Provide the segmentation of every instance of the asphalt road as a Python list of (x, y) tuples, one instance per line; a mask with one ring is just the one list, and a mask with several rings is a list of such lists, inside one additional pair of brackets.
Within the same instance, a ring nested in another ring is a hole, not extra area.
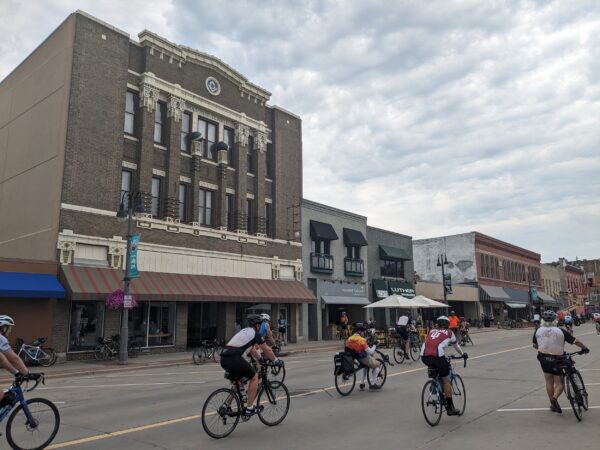
[[(61, 413), (61, 428), (52, 448), (83, 449), (209, 449), (272, 448), (295, 449), (395, 448), (422, 449), (520, 448), (535, 449), (560, 448), (597, 449), (600, 436), (600, 340), (590, 323), (575, 329), (576, 333), (592, 351), (589, 355), (576, 357), (577, 364), (588, 387), (590, 410), (584, 413), (583, 421), (578, 423), (565, 397), (561, 397), (562, 415), (550, 412), (540, 368), (531, 345), (531, 330), (511, 330), (483, 333), (474, 336), (475, 346), (466, 348), (470, 356), (467, 367), (456, 365), (466, 384), (468, 406), (462, 417), (444, 417), (436, 428), (428, 426), (422, 415), (420, 403), (421, 388), (427, 379), (424, 365), (419, 362), (390, 367), (385, 387), (379, 391), (355, 391), (348, 397), (339, 397), (334, 387), (332, 352), (318, 352), (286, 358), (287, 376), (286, 383), (292, 396), (290, 411), (284, 422), (275, 428), (266, 427), (256, 417), (239, 425), (229, 437), (216, 441), (206, 435), (199, 418), (204, 400), (211, 391), (226, 386), (222, 370), (215, 364), (144, 370), (133, 372), (48, 380), (46, 386), (36, 390), (35, 397), (46, 397), (57, 403)], [(0, 437), (0, 447), (6, 447), (6, 442)]]

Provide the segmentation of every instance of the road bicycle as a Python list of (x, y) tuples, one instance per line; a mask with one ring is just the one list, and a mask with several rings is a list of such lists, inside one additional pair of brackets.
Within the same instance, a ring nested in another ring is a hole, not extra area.
[(354, 352), (349, 351), (339, 352), (334, 355), (334, 369), (335, 387), (339, 394), (343, 396), (348, 396), (354, 389), (356, 382), (356, 373), (362, 370), (366, 371), (367, 375), (367, 380), (370, 388), (381, 389), (386, 381), (387, 375), (387, 365), (393, 366), (389, 359), (389, 356), (378, 350), (374, 350), (377, 355), (376, 360), (379, 362), (380, 372), (375, 376), (375, 370), (365, 366), (356, 358)]
[[(247, 379), (237, 380), (226, 371), (224, 377), (231, 382), (231, 387), (218, 389), (209, 395), (203, 406), (201, 419), (204, 430), (211, 437), (217, 439), (223, 438), (231, 434), (241, 419), (244, 423), (253, 416), (244, 413), (247, 401), (246, 390)], [(275, 426), (281, 423), (288, 414), (290, 403), (290, 395), (286, 386), (281, 382), (271, 382), (268, 377), (268, 365), (263, 359), (259, 371), (259, 386), (255, 402), (256, 414), (264, 425)]]
[[(107, 338), (103, 337), (99, 337), (97, 341), (98, 343), (94, 350), (94, 355), (97, 360), (105, 360), (117, 358), (120, 351), (120, 335), (117, 334)], [(130, 339), (128, 342), (128, 357), (134, 358), (138, 356), (142, 348), (134, 341)]]
[(420, 351), (418, 339), (418, 333), (411, 331), (409, 333), (409, 354), (407, 354), (405, 350), (406, 346), (406, 340), (402, 336), (398, 336), (397, 341), (392, 350), (394, 359), (396, 363), (401, 364), (406, 360), (411, 359), (414, 361), (418, 361), (420, 357)]
[(40, 337), (31, 344), (25, 344), (23, 338), (17, 338), (17, 354), (23, 361), (27, 365), (37, 364), (45, 367), (53, 365), (57, 359), (57, 352), (52, 348), (42, 346), (47, 342), (48, 338), (46, 337)]
[[(434, 368), (428, 366), (428, 375), (431, 379), (426, 382), (423, 388), (421, 397), (422, 411), (426, 421), (431, 427), (435, 426), (440, 422), (443, 411), (446, 409), (446, 401), (443, 389), (443, 381), (441, 377)], [(466, 406), (466, 390), (462, 378), (455, 372), (454, 368), (453, 359), (464, 359), (464, 367), (466, 367), (466, 358), (451, 355), (446, 357), (450, 365), (449, 379), (452, 387), (454, 405), (457, 410), (459, 416), (463, 414)]]
[(220, 362), (220, 355), (223, 348), (217, 339), (212, 340), (203, 340), (198, 348), (194, 351), (193, 356), (193, 362), (198, 365), (211, 360), (215, 362)]
[(459, 343), (461, 346), (465, 346), (468, 344), (474, 345), (474, 343), (471, 338), (468, 330), (459, 330), (458, 333), (459, 334), (458, 339)]
[(574, 413), (578, 421), (582, 421), (582, 412), (588, 410), (588, 394), (584, 384), (583, 379), (580, 373), (575, 367), (575, 362), (572, 357), (577, 354), (584, 354), (580, 351), (576, 352), (564, 353), (563, 357), (559, 359), (558, 366), (561, 372), (563, 379), (563, 383), (565, 387), (565, 394), (570, 403)]
[[(11, 404), (3, 406), (0, 410), (0, 423), (8, 416), (6, 427), (6, 437), (11, 448), (15, 450), (40, 450), (46, 448), (54, 439), (59, 429), (60, 423), (60, 415), (56, 406), (49, 400), (42, 398), (36, 398), (25, 400), (24, 394), (33, 391), (40, 383), (44, 383), (44, 373), (28, 375), (15, 380), (12, 386), (5, 395), (12, 395), (14, 399)], [(22, 390), (21, 385), (31, 380), (36, 381), (34, 386), (28, 389)], [(34, 376), (39, 377), (34, 380)]]

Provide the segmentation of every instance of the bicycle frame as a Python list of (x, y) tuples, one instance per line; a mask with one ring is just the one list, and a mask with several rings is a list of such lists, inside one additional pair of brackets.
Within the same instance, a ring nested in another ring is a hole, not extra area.
[(36, 428), (38, 424), (36, 420), (32, 416), (27, 403), (24, 396), (23, 391), (21, 387), (17, 385), (13, 385), (9, 390), (11, 392), (16, 396), (12, 404), (0, 411), (0, 422), (2, 422), (10, 413), (17, 404), (21, 404), (24, 412), (27, 419), (28, 425), (32, 428)]

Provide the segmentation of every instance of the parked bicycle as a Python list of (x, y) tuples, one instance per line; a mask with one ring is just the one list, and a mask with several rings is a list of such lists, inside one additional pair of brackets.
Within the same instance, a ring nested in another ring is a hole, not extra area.
[[(4, 406), (0, 411), (0, 423), (8, 416), (6, 428), (6, 437), (11, 448), (16, 450), (33, 449), (40, 450), (45, 448), (54, 440), (60, 425), (60, 415), (56, 406), (49, 400), (42, 398), (36, 398), (25, 400), (24, 394), (33, 391), (40, 383), (44, 383), (44, 373), (32, 374), (16, 379), (9, 391), (14, 397), (12, 404)], [(35, 382), (34, 386), (28, 389), (23, 390), (21, 386), (31, 380)]]
[[(443, 390), (443, 382), (442, 378), (434, 368), (428, 367), (428, 375), (431, 379), (426, 382), (422, 391), (422, 411), (426, 421), (431, 427), (435, 426), (440, 422), (442, 414), (446, 407), (445, 396)], [(463, 414), (466, 406), (466, 393), (464, 384), (462, 378), (455, 372), (454, 367), (453, 360), (458, 359), (464, 359), (464, 367), (466, 367), (466, 358), (451, 355), (446, 357), (450, 365), (449, 379), (452, 387), (454, 404), (455, 408), (459, 411), (459, 416)]]
[(566, 396), (570, 403), (578, 422), (582, 420), (582, 412), (588, 410), (588, 394), (584, 384), (583, 379), (580, 373), (575, 367), (575, 362), (572, 357), (577, 354), (584, 354), (580, 351), (577, 352), (565, 353), (559, 364), (559, 368), (561, 369)]
[(193, 356), (193, 362), (198, 365), (206, 362), (212, 360), (218, 363), (220, 360), (220, 355), (223, 347), (218, 340), (215, 339), (211, 340), (203, 340), (198, 348), (194, 351)]
[[(103, 337), (98, 337), (98, 344), (94, 350), (94, 355), (97, 360), (106, 360), (116, 358), (118, 357), (120, 350), (120, 335), (117, 334), (107, 338)], [(130, 339), (128, 343), (128, 357), (133, 358), (137, 357), (142, 349), (134, 340)]]
[(414, 361), (418, 361), (420, 358), (420, 352), (418, 332), (410, 331), (409, 334), (409, 354), (406, 353), (406, 343), (405, 339), (401, 336), (397, 338), (397, 341), (393, 348), (393, 356), (396, 363), (401, 364), (406, 360), (411, 359)]
[(45, 367), (53, 365), (57, 359), (57, 352), (52, 348), (42, 346), (47, 342), (48, 338), (46, 337), (40, 337), (31, 344), (25, 344), (23, 338), (17, 338), (17, 354), (23, 361), (27, 365), (32, 365), (36, 364)]
[[(202, 425), (207, 434), (216, 439), (223, 438), (231, 434), (241, 419), (244, 423), (252, 417), (244, 414), (244, 407), (247, 401), (246, 390), (247, 379), (234, 380), (227, 371), (223, 376), (231, 382), (231, 387), (218, 389), (211, 394), (205, 402), (202, 411)], [(268, 426), (276, 426), (284, 420), (289, 410), (290, 396), (288, 389), (282, 382), (272, 383), (268, 378), (268, 365), (265, 361), (261, 361), (259, 373), (260, 381), (256, 401), (256, 411), (261, 422)]]
[(345, 396), (349, 395), (354, 389), (356, 382), (356, 373), (362, 370), (366, 370), (369, 387), (379, 389), (384, 385), (387, 377), (387, 365), (393, 366), (389, 359), (389, 356), (376, 349), (377, 356), (376, 359), (380, 364), (381, 369), (376, 377), (373, 370), (360, 363), (355, 357), (353, 352), (339, 352), (334, 355), (334, 369), (335, 385), (336, 389), (340, 395)]

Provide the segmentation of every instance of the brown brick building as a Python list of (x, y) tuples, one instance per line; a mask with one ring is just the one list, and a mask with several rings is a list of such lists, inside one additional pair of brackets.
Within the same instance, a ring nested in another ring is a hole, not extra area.
[[(150, 31), (142, 31), (137, 42), (121, 31), (80, 11), (70, 15), (43, 43), (0, 84), (0, 257), (60, 262), (60, 277), (67, 291), (67, 301), (57, 302), (53, 322), (69, 324), (69, 333), (54, 333), (54, 345), (60, 351), (89, 351), (98, 336), (118, 332), (119, 313), (104, 309), (105, 296), (120, 286), (126, 251), (126, 227), (114, 217), (124, 196), (139, 192), (146, 213), (135, 218), (135, 233), (141, 235), (138, 265), (142, 275), (131, 284), (139, 306), (130, 313), (130, 332), (144, 347), (183, 348), (206, 338), (230, 336), (247, 311), (264, 311), (287, 319), (291, 340), (303, 339), (302, 328), (297, 328), (302, 303), (315, 302), (302, 284), (302, 257), (298, 214), (302, 190), (302, 127), (300, 117), (267, 103), (271, 95), (216, 57), (168, 41)], [(191, 142), (192, 131), (202, 133), (201, 142)], [(220, 140), (228, 144), (229, 151), (217, 151)]]

